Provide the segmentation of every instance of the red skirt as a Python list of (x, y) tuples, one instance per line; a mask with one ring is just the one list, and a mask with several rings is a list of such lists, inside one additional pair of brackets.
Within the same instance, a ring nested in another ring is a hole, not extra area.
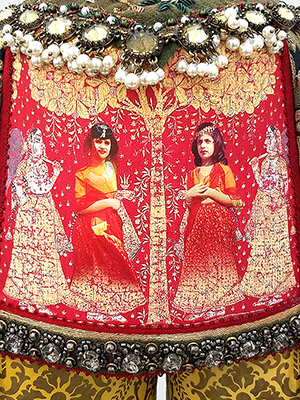
[(237, 269), (235, 253), (236, 253), (236, 222), (233, 212), (227, 207), (216, 203), (200, 204), (193, 220), (189, 217), (186, 229), (184, 255), (183, 264), (177, 292), (174, 301), (173, 306), (182, 311), (188, 313), (196, 313), (218, 307), (230, 305), (243, 299), (243, 295), (238, 292), (237, 287), (240, 281)]

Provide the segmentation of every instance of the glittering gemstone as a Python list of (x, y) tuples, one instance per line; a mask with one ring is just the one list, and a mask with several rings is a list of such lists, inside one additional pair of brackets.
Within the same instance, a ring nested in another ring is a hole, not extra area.
[(163, 370), (169, 373), (176, 372), (179, 370), (182, 364), (182, 360), (181, 357), (173, 353), (169, 353), (171, 354), (167, 355), (163, 362), (162, 366)]
[(61, 356), (60, 351), (60, 350), (56, 345), (49, 343), (51, 344), (48, 344), (42, 348), (41, 353), (42, 357), (48, 362), (55, 363), (59, 361)]
[(289, 21), (292, 21), (295, 17), (294, 13), (292, 11), (285, 7), (280, 7), (278, 10), (278, 14), (283, 18)]
[(95, 372), (100, 369), (100, 364), (98, 356), (96, 352), (91, 350), (87, 350), (89, 351), (85, 351), (80, 361), (80, 365), (93, 372)]
[(259, 352), (252, 341), (248, 341), (244, 343), (243, 343), (240, 348), (241, 350), (241, 354), (243, 358), (249, 358), (254, 356)]
[(250, 22), (257, 25), (265, 24), (267, 22), (266, 18), (263, 13), (259, 12), (260, 11), (256, 11), (252, 10), (254, 11), (247, 11), (245, 15), (245, 18)]
[(227, 19), (224, 13), (224, 12), (221, 12), (214, 15), (215, 20), (219, 21), (220, 22), (224, 23), (228, 20)]
[(109, 30), (105, 25), (100, 24), (98, 25), (94, 25), (94, 26), (89, 28), (83, 32), (83, 37), (88, 40), (94, 42), (100, 41), (104, 39), (108, 36)]
[(29, 24), (35, 21), (39, 18), (39, 13), (33, 10), (27, 10), (21, 14), (19, 18), (20, 21), (25, 24)]
[(125, 371), (129, 373), (136, 374), (139, 372), (139, 368), (141, 363), (140, 359), (141, 358), (134, 354), (129, 354), (129, 355), (125, 357), (122, 363), (122, 369)]
[(14, 11), (12, 8), (6, 8), (8, 9), (1, 10), (0, 13), (0, 21), (3, 21), (9, 18), (13, 15)]
[(208, 355), (205, 360), (205, 365), (211, 368), (219, 365), (222, 361), (223, 357), (223, 353), (218, 351), (212, 350)]
[(156, 37), (152, 34), (148, 32), (140, 31), (136, 31), (128, 36), (126, 43), (127, 48), (136, 54), (140, 54), (143, 55), (151, 53), (154, 51), (158, 44), (158, 41)]
[(20, 337), (14, 334), (10, 334), (5, 337), (5, 346), (6, 350), (12, 353), (16, 354), (20, 352), (21, 352), (23, 345), (24, 342), (23, 341)]
[(185, 38), (191, 43), (194, 44), (199, 44), (203, 43), (207, 40), (209, 36), (207, 34), (204, 29), (197, 25), (192, 25), (185, 28), (184, 33)]
[(278, 335), (274, 338), (274, 346), (273, 346), (276, 351), (279, 351), (284, 349), (290, 346), (289, 345), (288, 337), (284, 334), (283, 333)]
[(71, 20), (68, 19), (63, 17), (57, 17), (53, 19), (48, 23), (46, 28), (49, 33), (52, 34), (62, 35), (67, 32), (70, 28), (72, 24)]

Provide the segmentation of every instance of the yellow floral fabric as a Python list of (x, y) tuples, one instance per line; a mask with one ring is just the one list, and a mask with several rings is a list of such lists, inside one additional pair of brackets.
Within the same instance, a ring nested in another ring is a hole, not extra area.
[[(232, 366), (224, 366), (204, 369), (200, 371), (181, 373), (168, 376), (167, 391), (167, 400), (300, 400), (300, 349), (295, 349), (283, 353), (241, 362)], [(99, 376), (84, 374), (30, 362), (0, 356), (0, 400), (34, 400), (38, 399), (55, 400), (75, 400), (79, 399), (100, 400), (156, 400), (156, 377), (151, 378), (147, 377), (130, 379)]]

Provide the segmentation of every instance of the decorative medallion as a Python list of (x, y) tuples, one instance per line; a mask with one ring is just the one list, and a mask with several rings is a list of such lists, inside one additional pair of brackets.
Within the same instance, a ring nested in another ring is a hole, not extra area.
[(284, 5), (280, 4), (275, 7), (274, 7), (272, 15), (274, 19), (281, 27), (286, 29), (290, 29), (294, 27), (298, 20), (297, 16), (291, 9)]
[(13, 18), (15, 13), (16, 13), (15, 9), (11, 7), (9, 7), (1, 11), (0, 12), (0, 22), (1, 24), (5, 23), (9, 23), (12, 18)]
[(72, 19), (70, 19), (66, 17), (58, 16), (54, 18), (53, 18), (46, 22), (45, 29), (47, 33), (53, 37), (61, 39), (67, 39), (71, 37), (75, 29), (75, 28), (71, 20)]
[(157, 57), (160, 53), (162, 49), (164, 43), (164, 39), (157, 33), (155, 33), (150, 29), (141, 25), (135, 25), (122, 40), (122, 45), (124, 49), (124, 59), (136, 59), (138, 62), (147, 58), (152, 58)]

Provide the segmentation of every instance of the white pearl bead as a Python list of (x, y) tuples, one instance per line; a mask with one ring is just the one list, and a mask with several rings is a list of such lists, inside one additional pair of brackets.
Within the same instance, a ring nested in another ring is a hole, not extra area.
[(252, 43), (253, 48), (256, 50), (261, 50), (264, 46), (264, 40), (263, 36), (259, 35), (255, 35), (254, 39)]
[(107, 18), (107, 22), (112, 25), (113, 25), (117, 24), (117, 20), (116, 17), (112, 16), (110, 16)]
[(68, 50), (69, 55), (68, 59), (69, 61), (73, 60), (76, 60), (80, 53), (80, 52), (79, 48), (75, 46), (71, 46)]
[(5, 34), (2, 39), (2, 42), (5, 47), (12, 46), (14, 43), (14, 37), (10, 34)]
[(126, 75), (126, 70), (122, 68), (119, 68), (116, 73), (115, 75), (115, 79), (117, 83), (118, 84), (123, 83), (125, 79)]
[(287, 34), (284, 30), (280, 30), (277, 34), (278, 41), (279, 40), (281, 40), (282, 41), (286, 39), (287, 38)]
[(62, 5), (61, 7), (60, 5), (59, 11), (64, 14), (68, 12), (68, 7), (66, 5)]
[(280, 49), (279, 45), (278, 44), (277, 42), (276, 44), (275, 44), (272, 46), (268, 47), (268, 50), (272, 53), (276, 54), (279, 53)]
[(91, 77), (94, 77), (98, 74), (94, 72), (94, 69), (88, 67), (85, 71), (87, 75)]
[(179, 73), (183, 73), (187, 71), (188, 66), (188, 62), (187, 64), (186, 60), (182, 59), (180, 60), (179, 60), (177, 64), (176, 69)]
[(190, 21), (190, 18), (186, 16), (183, 16), (181, 19), (181, 23), (184, 23)]
[(196, 63), (192, 63), (188, 65), (187, 71), (186, 71), (189, 76), (191, 77), (195, 77), (198, 73), (198, 65)]
[(63, 58), (60, 56), (56, 57), (53, 60), (53, 65), (57, 68), (59, 69), (60, 68), (64, 65)]
[(88, 7), (83, 7), (81, 10), (81, 14), (85, 16), (87, 16), (88, 15), (90, 11)]
[(2, 29), (2, 31), (4, 34), (8, 34), (12, 32), (12, 26), (8, 24), (5, 24)]
[(31, 54), (37, 56), (41, 55), (43, 48), (42, 44), (38, 41), (31, 41), (28, 46), (28, 51), (27, 49), (28, 54)]
[(214, 64), (209, 64), (208, 67), (207, 73), (209, 78), (213, 79), (217, 77), (219, 72), (218, 67)]
[(165, 75), (165, 73), (163, 69), (161, 68), (159, 68), (155, 71), (159, 78), (159, 81), (162, 81), (164, 79)]
[(60, 50), (59, 46), (55, 45), (56, 44), (52, 44), (47, 48), (49, 56), (54, 58), (56, 57), (60, 54)]
[(13, 45), (10, 47), (10, 51), (14, 54), (17, 54), (19, 51), (19, 46)]
[(249, 26), (249, 24), (247, 20), (243, 18), (242, 17), (239, 21), (239, 25), (238, 32), (241, 33), (247, 31), (247, 30)]
[(34, 67), (36, 67), (36, 68), (42, 65), (42, 60), (40, 56), (35, 56), (34, 54), (31, 58), (31, 61)]
[(41, 58), (44, 63), (50, 63), (52, 59), (53, 58), (49, 56), (48, 49), (47, 49), (43, 51), (41, 55)]
[(229, 50), (233, 50), (234, 51), (238, 49), (240, 45), (240, 40), (236, 37), (230, 36), (226, 41), (226, 45)]
[(277, 46), (281, 49), (282, 49), (284, 45), (282, 41), (280, 40), (277, 41)]
[(269, 25), (264, 28), (263, 27), (262, 34), (265, 38), (268, 38), (274, 35), (275, 33), (275, 28), (271, 26), (270, 27)]
[(264, 5), (262, 3), (258, 3), (257, 5), (256, 3), (256, 9), (260, 11), (263, 11), (264, 9)]
[(115, 64), (113, 57), (109, 55), (108, 55), (104, 57), (102, 63), (103, 61), (103, 66), (107, 68), (111, 69)]
[(199, 63), (197, 67), (197, 72), (199, 75), (200, 76), (208, 76), (208, 64), (206, 63)]
[(24, 45), (20, 47), (21, 54), (22, 53), (26, 55), (28, 54), (27, 51), (27, 46), (24, 46)]
[(103, 75), (107, 76), (110, 72), (110, 68), (105, 67), (102, 63), (102, 66), (100, 68), (100, 73)]
[(43, 10), (47, 10), (47, 6), (48, 7), (46, 3), (40, 3), (39, 5), (39, 9), (43, 11)]
[(227, 22), (228, 26), (231, 30), (235, 30), (239, 28), (240, 26), (239, 20), (234, 16), (230, 16)]
[(90, 61), (88, 65), (88, 67), (94, 70), (96, 74), (99, 71), (102, 66), (102, 60), (96, 57), (95, 57), (91, 59), (90, 60)]
[(158, 83), (159, 79), (158, 75), (154, 71), (150, 71), (148, 74), (147, 79), (148, 84), (154, 86)]
[(76, 60), (79, 66), (83, 69), (85, 69), (88, 65), (90, 61), (90, 59), (88, 55), (86, 54), (80, 54), (77, 58)]
[(147, 81), (148, 75), (148, 71), (143, 71), (143, 72), (140, 76), (140, 82), (143, 86), (147, 86), (148, 84), (148, 79)]
[(63, 54), (63, 52), (71, 47), (69, 43), (64, 43), (60, 45), (60, 50)]
[(77, 60), (73, 60), (73, 61), (68, 62), (68, 67), (72, 72), (77, 73), (81, 72), (81, 69), (76, 61)]
[(246, 57), (250, 57), (252, 54), (254, 49), (250, 42), (245, 42), (241, 44), (239, 50), (241, 54), (242, 55)]
[(277, 38), (275, 34), (270, 37), (265, 38), (265, 44), (270, 47), (271, 46), (275, 45), (277, 42)]
[(237, 12), (235, 8), (231, 7), (230, 7), (226, 9), (225, 8), (224, 13), (225, 17), (228, 19), (233, 16), (234, 17), (238, 16), (237, 15)]
[(124, 83), (125, 83), (126, 87), (133, 90), (138, 88), (140, 83), (139, 77), (136, 74), (132, 73), (128, 73), (130, 74), (126, 75)]
[(213, 45), (216, 47), (218, 47), (220, 43), (220, 37), (217, 35), (213, 35), (212, 38)]
[(67, 48), (63, 50), (62, 53), (62, 58), (66, 61), (68, 61), (70, 59), (69, 48)]
[(222, 55), (218, 56), (215, 62), (215, 63), (219, 68), (223, 68), (227, 66), (228, 64), (228, 59), (225, 55)]
[(154, 31), (156, 32), (162, 29), (163, 25), (162, 23), (158, 22), (156, 22), (153, 26)]
[(33, 36), (31, 34), (27, 34), (23, 36), (22, 40), (23, 46), (27, 47), (28, 46), (30, 42), (34, 40)]

